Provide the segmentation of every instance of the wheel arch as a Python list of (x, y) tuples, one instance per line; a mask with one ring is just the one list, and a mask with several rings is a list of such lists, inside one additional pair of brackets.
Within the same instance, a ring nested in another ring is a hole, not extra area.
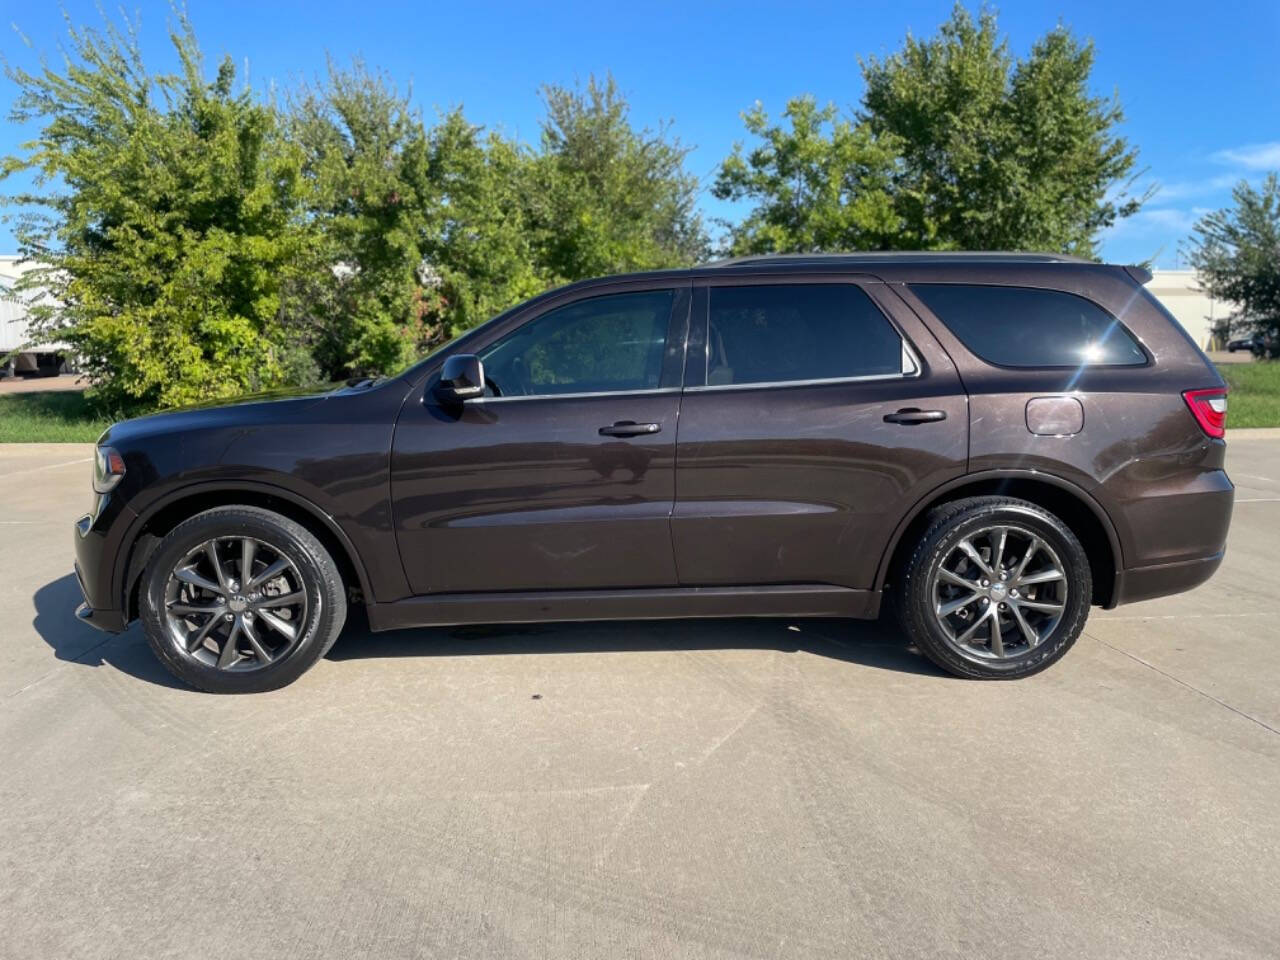
[(371, 583), (358, 553), (341, 527), (330, 515), (310, 501), (289, 490), (267, 483), (244, 481), (233, 483), (208, 482), (185, 487), (170, 493), (140, 514), (126, 538), (122, 553), (125, 562), (116, 566), (124, 575), (117, 594), (122, 597), (126, 622), (137, 617), (139, 584), (147, 562), (164, 536), (185, 519), (212, 508), (235, 505), (252, 506), (272, 511), (293, 520), (308, 529), (331, 554), (349, 591), (357, 590), (365, 603), (373, 602)]
[(1120, 542), (1110, 517), (1095, 499), (1075, 484), (1056, 476), (1037, 471), (1017, 470), (992, 470), (960, 477), (934, 490), (917, 502), (895, 529), (882, 555), (875, 584), (876, 591), (886, 589), (895, 570), (922, 530), (930, 512), (942, 504), (971, 496), (992, 495), (1016, 497), (1036, 504), (1052, 512), (1068, 525), (1080, 540), (1089, 559), (1093, 582), (1093, 603), (1111, 609), (1118, 599), (1118, 576), (1124, 565)]

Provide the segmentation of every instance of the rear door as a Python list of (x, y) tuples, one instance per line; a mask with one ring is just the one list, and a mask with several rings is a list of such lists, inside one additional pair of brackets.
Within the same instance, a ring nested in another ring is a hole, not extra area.
[(715, 277), (696, 284), (676, 459), (676, 501), (672, 524), (678, 578), (685, 585), (828, 584), (857, 588), (872, 587), (883, 550), (896, 524), (923, 495), (966, 470), (968, 431), (966, 399), (953, 364), (922, 323), (874, 277), (791, 276)]

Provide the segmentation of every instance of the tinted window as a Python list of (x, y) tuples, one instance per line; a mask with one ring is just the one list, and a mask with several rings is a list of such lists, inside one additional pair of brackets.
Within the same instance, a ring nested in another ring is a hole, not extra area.
[(707, 385), (718, 385), (841, 378), (903, 373), (904, 353), (900, 336), (863, 290), (849, 284), (795, 285), (716, 287), (710, 289), (707, 365)]
[(911, 290), (971, 351), (983, 359), (996, 364), (1019, 367), (1099, 365), (1142, 365), (1147, 357), (1120, 322), (1090, 300), (1058, 291), (1011, 287), (946, 284), (912, 284)]
[(666, 337), (675, 292), (666, 290), (613, 295), (577, 302), (538, 316), (481, 353), (486, 377), (501, 396), (539, 395), (588, 392), (629, 391), (657, 388), (660, 382)]

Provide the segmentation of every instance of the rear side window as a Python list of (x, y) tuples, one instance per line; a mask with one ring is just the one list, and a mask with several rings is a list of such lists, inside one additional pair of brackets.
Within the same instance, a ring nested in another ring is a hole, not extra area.
[(789, 284), (710, 288), (706, 382), (708, 386), (830, 379), (899, 374), (913, 369), (901, 337), (864, 291), (850, 284)]
[(974, 354), (991, 363), (1014, 367), (1057, 367), (1089, 365), (1144, 365), (1147, 357), (1120, 321), (1089, 300), (1060, 291), (1015, 287), (951, 284), (912, 284), (910, 289)]

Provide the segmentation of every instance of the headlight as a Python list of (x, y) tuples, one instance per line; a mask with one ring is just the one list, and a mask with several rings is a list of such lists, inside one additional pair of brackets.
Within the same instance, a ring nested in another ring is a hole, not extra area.
[(122, 457), (113, 447), (97, 447), (94, 462), (93, 487), (94, 491), (100, 494), (106, 494), (116, 487), (125, 474), (125, 465)]

